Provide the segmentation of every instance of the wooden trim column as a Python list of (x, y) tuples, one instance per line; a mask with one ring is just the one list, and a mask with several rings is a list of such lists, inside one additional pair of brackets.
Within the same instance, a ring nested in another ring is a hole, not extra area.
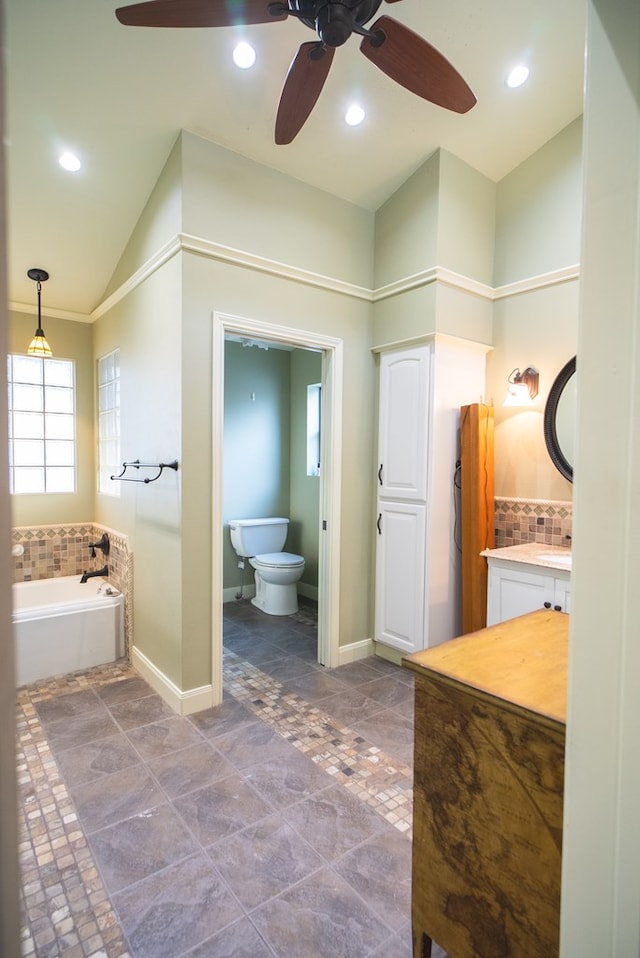
[(463, 634), (486, 627), (487, 587), (487, 560), (479, 554), (486, 548), (493, 548), (495, 539), (494, 506), (494, 407), (478, 403), (461, 407), (460, 414), (460, 462), (462, 577), (462, 614)]

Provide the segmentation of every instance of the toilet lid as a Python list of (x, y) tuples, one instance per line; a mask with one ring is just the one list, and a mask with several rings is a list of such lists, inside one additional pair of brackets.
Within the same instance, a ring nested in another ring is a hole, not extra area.
[(278, 568), (292, 567), (304, 564), (304, 557), (294, 554), (283, 552), (278, 553), (271, 553), (259, 555), (254, 557), (254, 561), (264, 566), (270, 566)]

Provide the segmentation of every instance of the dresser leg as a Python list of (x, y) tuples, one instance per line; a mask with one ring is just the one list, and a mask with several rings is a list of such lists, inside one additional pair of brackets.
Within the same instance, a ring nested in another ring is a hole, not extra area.
[(415, 929), (413, 933), (414, 951), (414, 958), (431, 958), (432, 948), (432, 939), (424, 933), (416, 932)]

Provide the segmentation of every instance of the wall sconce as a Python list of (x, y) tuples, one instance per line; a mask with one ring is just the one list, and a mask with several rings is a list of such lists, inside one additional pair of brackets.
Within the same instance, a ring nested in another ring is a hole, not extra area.
[(523, 406), (530, 405), (538, 393), (539, 373), (534, 367), (528, 367), (523, 371), (517, 368), (512, 371), (507, 379), (509, 384), (506, 397), (503, 403), (504, 406)]
[(49, 279), (49, 274), (45, 270), (38, 268), (30, 268), (27, 273), (28, 277), (37, 283), (38, 318), (37, 327), (34, 337), (28, 347), (27, 350), (28, 355), (37, 356), (43, 358), (47, 358), (52, 356), (52, 351), (45, 337), (41, 322), (41, 283)]

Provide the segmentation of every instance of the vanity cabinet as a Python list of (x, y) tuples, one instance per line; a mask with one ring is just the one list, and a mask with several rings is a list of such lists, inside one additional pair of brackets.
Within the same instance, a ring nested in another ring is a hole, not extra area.
[(569, 613), (571, 596), (570, 572), (517, 561), (501, 560), (488, 558), (487, 625), (493, 625), (539, 609), (545, 608)]
[(455, 542), (456, 512), (453, 482), (459, 453), (460, 406), (477, 400), (484, 390), (486, 346), (435, 334), (422, 344), (380, 351), (379, 376), (378, 455), (375, 478), (377, 491), (375, 540), (376, 544), (375, 641), (407, 654), (454, 637), (461, 632), (460, 561)]
[(415, 672), (414, 828), (412, 878), (412, 917), (414, 958), (430, 958), (432, 940), (456, 958), (496, 955), (524, 958), (554, 958), (558, 957), (562, 840), (568, 637), (568, 615), (542, 610), (461, 637), (403, 659), (403, 665)]

